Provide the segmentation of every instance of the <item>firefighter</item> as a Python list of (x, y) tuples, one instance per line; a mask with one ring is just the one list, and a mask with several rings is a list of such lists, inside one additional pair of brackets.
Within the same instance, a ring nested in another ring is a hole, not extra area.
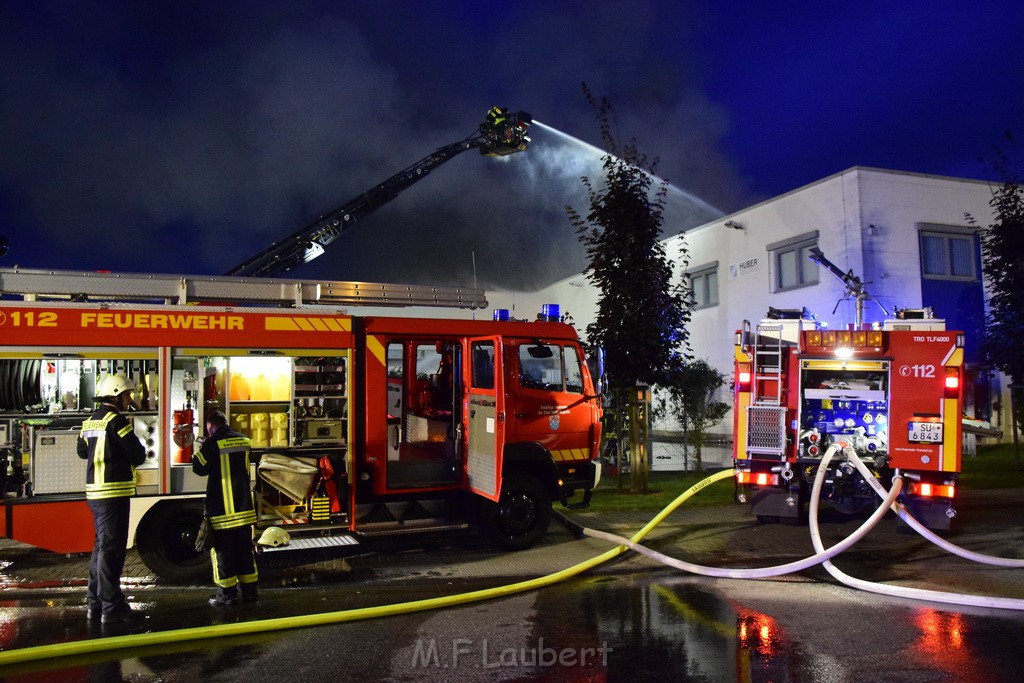
[(223, 607), (237, 604), (241, 600), (248, 603), (257, 602), (257, 583), (258, 577), (252, 540), (256, 517), (249, 475), (251, 443), (249, 438), (229, 428), (227, 419), (221, 411), (210, 411), (205, 420), (206, 439), (192, 457), (192, 468), (197, 475), (208, 476), (205, 504), (213, 537), (212, 559), (213, 565), (213, 579), (219, 590), (207, 600), (212, 606)]
[(135, 386), (134, 382), (114, 373), (104, 378), (97, 389), (98, 406), (90, 418), (83, 423), (77, 446), (77, 455), (86, 460), (86, 498), (93, 515), (95, 534), (95, 542), (90, 561), (87, 595), (87, 618), (91, 621), (99, 619), (103, 623), (127, 622), (142, 618), (141, 614), (131, 609), (120, 587), (120, 578), (125, 561), (129, 526), (130, 498), (136, 491), (135, 468), (146, 461), (146, 450), (129, 421), (122, 413), (133, 405), (131, 393)]

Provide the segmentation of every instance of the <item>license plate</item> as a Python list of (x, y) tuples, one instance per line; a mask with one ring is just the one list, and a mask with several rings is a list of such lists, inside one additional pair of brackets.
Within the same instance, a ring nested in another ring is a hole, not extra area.
[(943, 439), (942, 432), (942, 424), (934, 422), (909, 422), (909, 435), (908, 439), (910, 442), (929, 443), (941, 443)]

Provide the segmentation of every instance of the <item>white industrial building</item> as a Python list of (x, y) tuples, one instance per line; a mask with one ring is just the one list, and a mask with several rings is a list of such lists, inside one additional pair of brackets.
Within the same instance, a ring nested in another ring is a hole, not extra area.
[[(677, 276), (689, 280), (698, 302), (689, 328), (692, 351), (731, 378), (734, 334), (746, 319), (754, 323), (764, 318), (769, 308), (806, 309), (834, 328), (855, 323), (855, 305), (840, 280), (808, 258), (808, 250), (816, 246), (843, 271), (860, 277), (873, 300), (863, 304), (864, 322), (878, 321), (895, 308), (932, 308), (936, 317), (947, 320), (947, 329), (963, 330), (967, 336), (966, 354), (969, 376), (979, 360), (979, 341), (984, 319), (984, 299), (979, 236), (966, 217), (973, 216), (980, 227), (992, 223), (992, 187), (988, 182), (858, 167), (853, 168), (691, 229), (665, 241), (667, 256), (677, 260), (683, 240), (689, 252), (689, 264), (677, 263)], [(533, 317), (542, 304), (558, 302), (582, 332), (595, 316), (599, 292), (581, 274), (532, 293), (488, 292), (493, 307), (512, 309), (515, 317)], [(979, 417), (1000, 425), (999, 412), (989, 415), (993, 403), (988, 380), (981, 378), (968, 387), (970, 408)], [(728, 432), (731, 420), (727, 417), (718, 431)], [(665, 233), (675, 232), (672, 225), (663, 225)], [(721, 399), (729, 401), (727, 386)]]

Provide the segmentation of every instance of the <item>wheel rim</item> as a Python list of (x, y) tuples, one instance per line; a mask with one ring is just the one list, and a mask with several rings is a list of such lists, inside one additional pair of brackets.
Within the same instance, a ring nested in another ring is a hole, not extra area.
[(160, 554), (169, 561), (180, 566), (187, 566), (205, 561), (205, 554), (197, 552), (195, 548), (195, 541), (201, 521), (201, 516), (198, 520), (188, 519), (183, 519), (180, 524), (170, 525), (160, 537), (158, 549)]
[(499, 523), (503, 532), (510, 537), (518, 537), (526, 534), (532, 529), (537, 519), (537, 506), (533, 498), (523, 492), (514, 492), (503, 498), (498, 516)]

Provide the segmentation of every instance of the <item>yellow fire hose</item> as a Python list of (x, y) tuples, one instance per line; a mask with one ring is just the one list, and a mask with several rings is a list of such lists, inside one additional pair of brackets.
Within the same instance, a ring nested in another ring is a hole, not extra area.
[[(610, 560), (626, 551), (626, 547), (621, 545), (590, 559), (555, 573), (525, 581), (449, 596), (371, 607), (228, 624), (222, 624), (43, 645), (0, 652), (0, 667), (14, 664), (83, 655), (106, 651), (134, 649), (196, 640), (253, 634), (264, 634), (273, 631), (341, 623), (448, 607), (501, 597), (545, 587), (575, 576)], [(732, 468), (714, 474), (692, 486), (666, 507), (630, 539), (634, 544), (643, 539), (682, 503), (709, 485), (734, 476)]]

